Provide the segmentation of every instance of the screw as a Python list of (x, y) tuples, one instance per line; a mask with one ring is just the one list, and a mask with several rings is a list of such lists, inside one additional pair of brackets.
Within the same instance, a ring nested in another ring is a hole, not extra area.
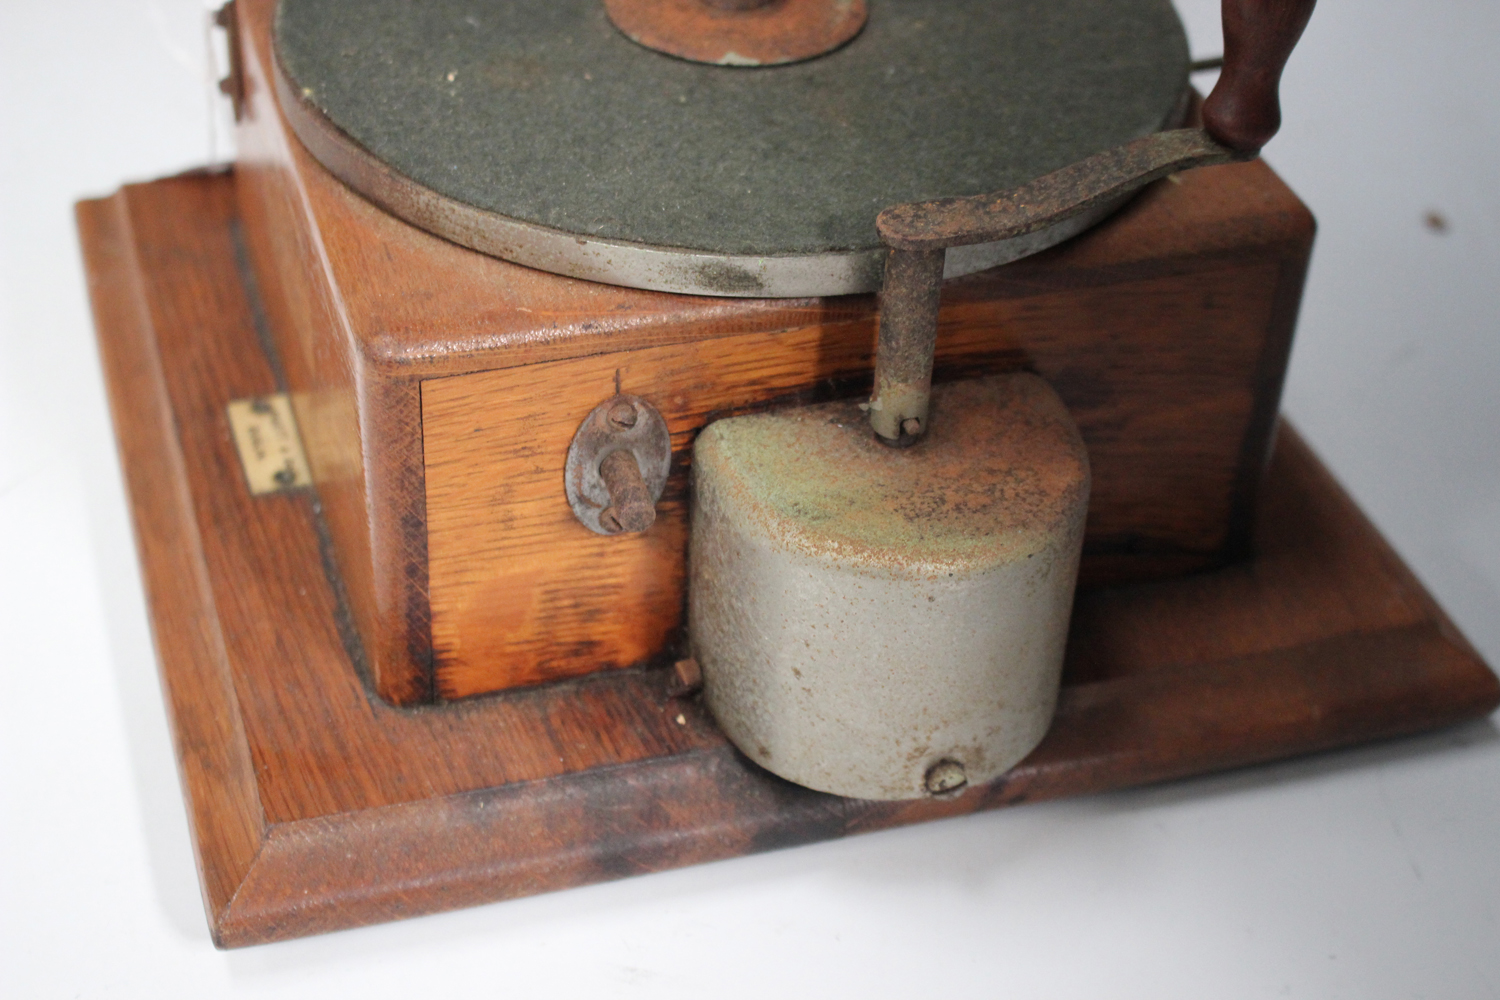
[(922, 431), (922, 423), (920, 419), (915, 417), (911, 417), (904, 420), (901, 424), (901, 430), (903, 434), (912, 437), (919, 435)]
[(925, 785), (929, 794), (940, 795), (956, 791), (967, 784), (966, 773), (962, 764), (952, 760), (942, 760), (929, 769), (925, 777)]
[(615, 430), (626, 430), (636, 425), (638, 417), (635, 407), (630, 402), (620, 401), (610, 408), (607, 417), (610, 427)]
[(610, 507), (603, 510), (599, 516), (599, 524), (605, 531), (612, 534), (621, 532), (623, 528), (617, 513), (614, 507)]

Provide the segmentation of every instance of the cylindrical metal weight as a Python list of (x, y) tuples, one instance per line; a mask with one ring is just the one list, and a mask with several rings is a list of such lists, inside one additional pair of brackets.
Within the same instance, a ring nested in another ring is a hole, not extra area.
[(948, 794), (991, 780), (1012, 767), (1042, 739), (1055, 708), (1089, 490), (1087, 453), (1066, 410), (1046, 383), (1032, 375), (1016, 374), (938, 387), (934, 393), (932, 433), (908, 450), (879, 445), (856, 404), (838, 403), (724, 420), (707, 427), (696, 443), (689, 616), (693, 652), (702, 666), (707, 703), (724, 732), (751, 759), (784, 778), (818, 790), (860, 798), (901, 799)]

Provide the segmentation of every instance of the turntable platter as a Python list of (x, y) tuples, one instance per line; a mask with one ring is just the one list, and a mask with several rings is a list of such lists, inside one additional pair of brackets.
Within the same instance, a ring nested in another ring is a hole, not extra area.
[[(685, 62), (641, 47), (613, 28), (599, 0), (282, 0), (276, 29), (282, 102), (299, 136), (316, 157), (354, 188), (408, 221), (467, 246), (549, 271), (631, 286), (718, 295), (809, 296), (877, 289), (882, 251), (874, 217), (891, 204), (1010, 188), (1102, 149), (1177, 123), (1185, 92), (1188, 57), (1183, 29), (1168, 0), (871, 0), (868, 24), (848, 45), (810, 62), (770, 68), (721, 67)], [(949, 274), (977, 271), (1067, 237), (1099, 218), (1098, 214), (1025, 239), (1025, 246), (989, 245), (952, 253)]]

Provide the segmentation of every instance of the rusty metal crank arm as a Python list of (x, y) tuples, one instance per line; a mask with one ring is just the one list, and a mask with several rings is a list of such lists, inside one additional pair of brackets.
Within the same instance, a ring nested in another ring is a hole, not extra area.
[(1191, 168), (1252, 159), (1256, 154), (1240, 152), (1221, 145), (1203, 129), (1183, 129), (1152, 134), (1095, 155), (1006, 192), (895, 205), (879, 213), (876, 227), (883, 241), (893, 250), (921, 252), (1011, 239), (1053, 226), (1108, 202), (1115, 201), (1164, 176)]
[(1220, 80), (1204, 105), (1205, 128), (1159, 132), (1105, 151), (1006, 192), (898, 205), (885, 209), (877, 218), (877, 230), (889, 249), (881, 295), (874, 392), (868, 408), (871, 424), (881, 442), (895, 446), (912, 445), (926, 433), (941, 284), (947, 248), (1012, 239), (1044, 229), (1126, 196), (1159, 178), (1192, 168), (1252, 159), (1280, 127), (1277, 87), (1284, 64), (1310, 16), (1316, 0), (1223, 0), (1225, 61)]
[(1117, 200), (1162, 177), (1191, 168), (1254, 158), (1254, 153), (1242, 153), (1221, 145), (1200, 128), (1154, 134), (1100, 153), (1007, 192), (899, 205), (884, 210), (877, 219), (877, 230), (889, 249), (881, 295), (874, 394), (869, 409), (871, 423), (880, 440), (900, 447), (916, 442), (926, 430), (941, 283), (947, 248), (1012, 239), (1050, 227), (1106, 203)]

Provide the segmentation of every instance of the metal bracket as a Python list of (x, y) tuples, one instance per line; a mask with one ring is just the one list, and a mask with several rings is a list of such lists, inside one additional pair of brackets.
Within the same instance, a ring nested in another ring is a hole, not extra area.
[(597, 534), (609, 535), (644, 532), (655, 522), (655, 507), (665, 488), (671, 460), (671, 441), (667, 425), (657, 409), (641, 397), (623, 394), (602, 402), (582, 421), (570, 445), (565, 468), (565, 490), (568, 502), (580, 522)]
[(240, 33), (235, 0), (229, 0), (214, 13), (214, 23), (226, 32), (229, 67), (227, 76), (218, 83), (219, 90), (231, 100), (235, 121), (242, 121), (245, 112), (246, 88), (242, 57)]

